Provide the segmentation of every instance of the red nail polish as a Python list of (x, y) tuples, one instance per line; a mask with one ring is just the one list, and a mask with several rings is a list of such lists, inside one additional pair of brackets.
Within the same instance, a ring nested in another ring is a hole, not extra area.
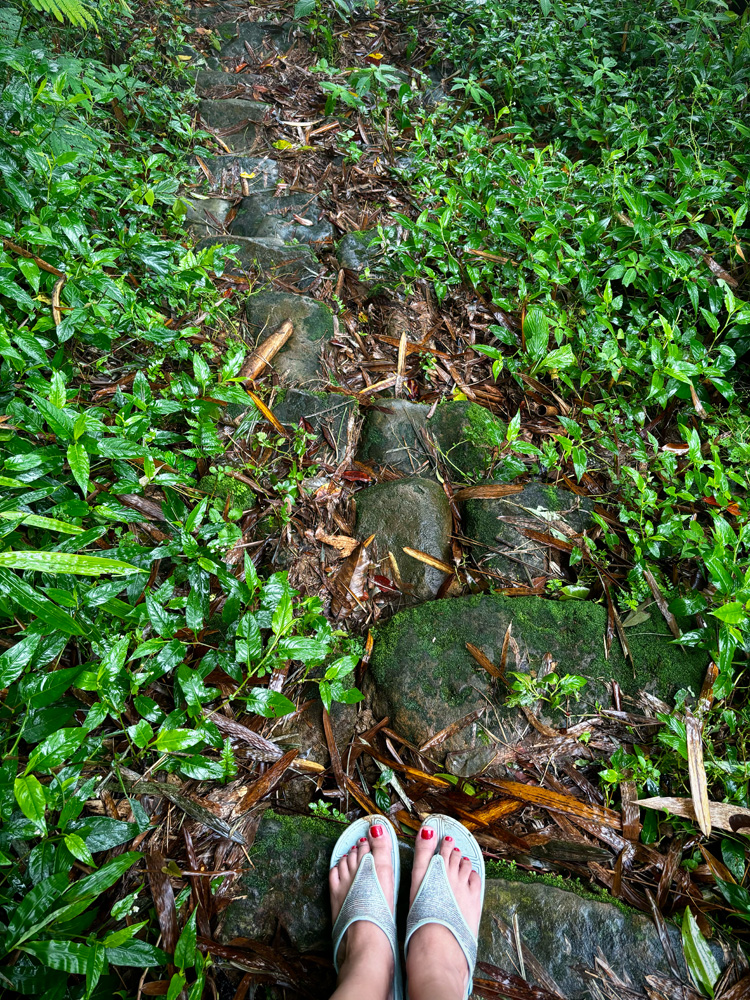
[(421, 839), (427, 840), (431, 840), (434, 836), (434, 829), (425, 827), (421, 829), (420, 834)]
[(367, 839), (366, 837), (362, 837), (359, 839), (359, 843), (362, 844), (363, 844), (367, 843)]
[(470, 861), (471, 859), (469, 857), (465, 856), (461, 859), (464, 861)]
[(380, 825), (375, 825), (370, 828), (370, 832), (373, 838), (378, 838), (384, 835), (384, 828)]
[(456, 847), (454, 849), (453, 847), (453, 852), (457, 852), (460, 853), (460, 849)]
[(444, 838), (446, 842), (450, 842), (451, 843), (453, 842), (453, 838), (451, 836), (447, 835)]

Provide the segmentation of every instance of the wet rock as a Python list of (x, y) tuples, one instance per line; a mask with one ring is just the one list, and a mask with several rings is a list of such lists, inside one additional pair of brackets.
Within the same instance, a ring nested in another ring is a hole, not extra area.
[(388, 272), (383, 263), (384, 252), (377, 239), (378, 235), (377, 230), (367, 230), (348, 233), (337, 243), (336, 254), (340, 266), (364, 277), (383, 278)]
[(358, 406), (355, 400), (349, 397), (333, 393), (309, 392), (293, 389), (285, 391), (272, 407), (274, 414), (282, 424), (295, 427), (300, 425), (300, 421), (304, 418), (312, 427), (315, 433), (322, 434), (324, 429), (336, 447), (336, 459), (341, 460), (347, 443), (348, 428), (350, 417), (357, 412)]
[(236, 16), (246, 9), (244, 0), (223, 0), (223, 2), (215, 3), (208, 7), (192, 7), (187, 9), (186, 16), (191, 23), (209, 26), (216, 24), (220, 16)]
[(201, 68), (190, 72), (195, 81), (195, 90), (199, 97), (221, 98), (230, 93), (236, 93), (239, 87), (243, 89), (251, 96), (253, 87), (257, 85), (264, 86), (265, 78), (255, 74), (243, 74), (229, 73), (220, 69), (213, 69)]
[(270, 238), (245, 238), (237, 236), (213, 236), (202, 239), (195, 249), (202, 249), (208, 246), (238, 247), (234, 254), (239, 261), (239, 266), (229, 263), (225, 269), (225, 273), (243, 276), (246, 272), (259, 271), (268, 278), (278, 277), (288, 283), (295, 284), (302, 288), (308, 287), (317, 278), (319, 267), (317, 259), (310, 249), (304, 245), (287, 245), (278, 240)]
[[(205, 157), (204, 162), (211, 176), (210, 184), (211, 190), (220, 194), (243, 195), (243, 181), (249, 191), (274, 190), (278, 180), (278, 165), (275, 161), (266, 157), (257, 158), (231, 155), (227, 154), (213, 157)], [(205, 178), (202, 168), (198, 167), (198, 177)]]
[(262, 122), (270, 105), (259, 102), (231, 98), (229, 99), (204, 99), (199, 102), (199, 114), (209, 128), (222, 133), (222, 139), (233, 152), (243, 152), (251, 148), (257, 136), (257, 124)]
[(522, 492), (498, 499), (484, 500), (471, 499), (464, 503), (464, 535), (490, 548), (501, 549), (503, 553), (491, 553), (483, 559), (484, 549), (477, 547), (476, 554), (484, 566), (510, 579), (527, 583), (534, 577), (545, 574), (550, 568), (550, 549), (543, 544), (528, 538), (522, 531), (523, 527), (542, 532), (558, 531), (564, 535), (581, 533), (593, 523), (591, 515), (594, 505), (590, 498), (580, 497), (568, 490), (539, 483), (529, 483)]
[[(513, 939), (513, 921), (516, 916), (522, 943), (544, 972), (544, 983), (536, 977), (527, 958), (526, 971), (529, 983), (556, 989), (566, 998), (592, 997), (590, 970), (594, 970), (599, 948), (615, 974), (640, 991), (645, 987), (645, 976), (656, 973), (672, 977), (654, 924), (648, 917), (607, 899), (604, 894), (585, 893), (576, 882), (558, 877), (517, 875), (506, 866), (490, 864), (479, 941), (479, 958), (511, 973), (517, 969), (517, 953)], [(241, 895), (225, 910), (219, 939), (226, 942), (236, 937), (270, 941), (279, 926), (288, 934), (294, 949), (329, 954), (331, 926), (327, 881), (330, 854), (344, 824), (316, 818), (288, 816), (267, 812), (262, 819), (250, 856), (253, 866), (242, 881)], [(669, 924), (667, 931), (683, 978), (687, 977), (678, 928)], [(412, 848), (401, 840), (402, 890), (410, 883)], [(399, 917), (401, 927), (408, 893), (400, 892)], [(725, 963), (719, 946), (710, 945), (720, 966)]]
[(320, 355), (322, 347), (332, 338), (334, 332), (333, 315), (327, 306), (309, 297), (266, 290), (250, 296), (246, 306), (246, 313), (251, 333), (261, 342), (276, 331), (284, 321), (290, 320), (294, 328), (294, 333), (273, 360), (272, 366), (286, 382), (321, 385), (324, 381), (320, 368)]
[[(319, 220), (320, 208), (318, 197), (302, 192), (276, 198), (272, 192), (258, 192), (243, 199), (231, 226), (231, 232), (250, 237), (275, 237), (287, 242), (294, 240), (304, 243), (319, 244), (332, 238), (333, 228), (327, 220)], [(294, 219), (295, 215), (308, 221), (313, 225), (301, 224)]]
[(356, 537), (362, 540), (375, 533), (371, 554), (381, 562), (383, 575), (394, 577), (388, 556), (389, 550), (396, 559), (402, 581), (416, 599), (425, 600), (435, 597), (446, 578), (444, 573), (403, 553), (403, 547), (407, 546), (426, 553), (444, 562), (450, 560), (451, 550), (452, 516), (445, 492), (440, 484), (432, 480), (413, 477), (371, 486), (357, 493)]
[(189, 231), (196, 236), (205, 236), (221, 234), (224, 230), (224, 224), (233, 205), (232, 201), (220, 198), (193, 195), (183, 198), (187, 204), (186, 221)]
[[(398, 399), (382, 401), (367, 411), (358, 456), (360, 460), (381, 466), (389, 466), (408, 474), (432, 475), (435, 465), (433, 453), (425, 438), (432, 442), (453, 481), (479, 476), (491, 460), (492, 449), (503, 443), (506, 425), (483, 407), (464, 401), (451, 401), (440, 404), (429, 418), (430, 406)], [(487, 430), (491, 427), (494, 439)]]
[(244, 61), (248, 59), (248, 47), (256, 56), (260, 56), (264, 50), (284, 51), (291, 45), (293, 36), (293, 25), (268, 22), (241, 22), (222, 26), (222, 36), (227, 40), (221, 50), (221, 59), (240, 59)]
[[(431, 602), (399, 613), (378, 630), (368, 674), (376, 717), (390, 716), (392, 728), (407, 740), (417, 745), (476, 709), (493, 706), (494, 711), (485, 715), (484, 723), (506, 743), (513, 743), (512, 728), (525, 732), (526, 724), (519, 711), (506, 705), (506, 688), (496, 688), (487, 672), (477, 665), (466, 649), (467, 641), (479, 647), (495, 665), (500, 663), (504, 638), (510, 624), (521, 655), (519, 663), (511, 649), (505, 669), (521, 673), (539, 672), (545, 654), (551, 654), (558, 675), (582, 675), (588, 679), (578, 703), (571, 699), (568, 708), (573, 721), (599, 701), (611, 705), (610, 681), (616, 680), (627, 695), (645, 689), (667, 699), (681, 686), (699, 692), (708, 661), (706, 653), (688, 648), (684, 651), (670, 643), (671, 636), (658, 610), (652, 608), (647, 621), (626, 630), (635, 668), (626, 662), (616, 639), (606, 660), (603, 641), (607, 623), (606, 608), (589, 600), (557, 602), (540, 597), (512, 597), (481, 595)], [(479, 744), (470, 726), (443, 744), (443, 750), (463, 751)], [(564, 707), (550, 717), (542, 705), (541, 716), (561, 725), (565, 720)]]

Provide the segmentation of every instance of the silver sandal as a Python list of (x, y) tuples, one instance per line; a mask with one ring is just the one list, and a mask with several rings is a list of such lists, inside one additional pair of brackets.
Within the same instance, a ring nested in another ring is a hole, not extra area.
[[(466, 996), (467, 1000), (471, 995), (473, 987), (473, 974), (476, 963), (478, 940), (469, 927), (458, 906), (448, 880), (444, 859), (437, 853), (437, 849), (430, 863), (407, 916), (405, 954), (412, 935), (421, 927), (431, 923), (442, 925), (452, 933), (465, 955), (469, 969), (469, 981)], [(434, 814), (422, 825), (434, 830), (437, 838), (438, 847), (446, 835), (450, 835), (463, 856), (471, 860), (473, 870), (479, 874), (481, 879), (481, 902), (483, 906), (485, 890), (485, 866), (480, 846), (472, 834), (458, 821), (444, 815)]]
[(333, 927), (333, 958), (335, 970), (339, 972), (338, 951), (345, 933), (353, 923), (364, 920), (373, 923), (383, 931), (388, 939), (394, 956), (394, 975), (392, 987), (392, 1000), (403, 1000), (403, 989), (395, 917), (395, 903), (398, 897), (400, 877), (400, 860), (396, 830), (389, 821), (382, 815), (370, 815), (353, 822), (339, 838), (332, 852), (330, 866), (331, 870), (368, 832), (371, 826), (379, 824), (385, 826), (390, 836), (394, 881), (394, 908), (389, 907), (378, 879), (372, 854), (368, 852), (362, 859)]

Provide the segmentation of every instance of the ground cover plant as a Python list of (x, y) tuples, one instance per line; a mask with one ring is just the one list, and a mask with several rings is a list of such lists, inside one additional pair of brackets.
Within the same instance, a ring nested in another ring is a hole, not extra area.
[[(243, 869), (263, 806), (287, 773), (313, 774), (321, 793), (312, 810), (340, 824), (346, 817), (330, 800), (395, 810), (404, 796), (472, 820), (493, 856), (528, 861), (521, 821), (499, 838), (508, 788), (533, 810), (543, 810), (559, 751), (519, 744), (515, 785), (460, 780), (430, 760), (446, 733), (405, 762), (371, 748), (379, 772), (371, 786), (346, 774), (325, 714), (332, 772), (260, 734), (319, 698), (326, 710), (361, 699), (353, 678), (372, 650), (337, 621), (367, 605), (355, 584), (366, 554), (339, 511), (321, 526), (307, 515), (316, 489), (328, 503), (331, 474), (308, 423), (291, 434), (273, 418), (271, 395), (249, 396), (239, 308), (249, 283), (226, 275), (218, 249), (195, 250), (185, 233), (182, 191), (198, 156), (223, 148), (195, 127), (183, 43), (210, 45), (172, 0), (137, 9), (41, 2), (0, 9), (0, 537), (0, 734), (4, 751), (0, 771), (0, 978), (8, 991), (57, 997), (213, 994), (220, 979), (213, 959), (231, 961), (265, 984), (291, 988), (321, 975), (318, 965), (248, 942), (232, 949), (211, 937), (230, 882)], [(744, 942), (750, 909), (742, 826), (748, 805), (746, 658), (750, 616), (746, 519), (749, 436), (745, 358), (750, 345), (747, 200), (748, 25), (720, 3), (591, 5), (513, 0), (507, 3), (407, 6), (403, 63), (446, 37), (451, 102), (425, 107), (421, 72), (409, 79), (377, 51), (359, 65), (342, 64), (349, 5), (296, 4), (314, 46), (304, 84), (320, 91), (316, 111), (342, 127), (331, 148), (354, 166), (387, 157), (404, 181), (381, 238), (407, 291), (427, 280), (447, 313), (451, 302), (480, 301), (494, 321), (471, 342), (495, 394), (515, 401), (504, 435), (487, 410), (484, 437), (499, 481), (553, 470), (600, 502), (596, 531), (571, 542), (549, 536), (565, 556), (567, 578), (546, 583), (548, 599), (599, 598), (608, 608), (607, 644), (622, 642), (647, 601), (655, 600), (671, 626), (693, 616), (679, 643), (704, 648), (715, 662), (702, 692), (685, 691), (650, 719), (610, 709), (544, 736), (565, 745), (584, 803), (558, 782), (554, 807), (573, 824), (583, 813), (612, 856), (610, 869), (587, 841), (578, 860), (550, 851), (533, 861), (596, 882), (635, 908), (680, 917), (688, 967), (704, 995), (729, 993), (703, 940), (718, 926)], [(333, 579), (335, 613), (316, 596), (298, 594), (269, 552), (298, 526), (345, 556)], [(509, 701), (534, 716), (544, 706), (570, 710), (584, 684), (571, 665), (563, 676), (509, 676)], [(297, 178), (314, 149), (281, 122), (275, 148)], [(342, 270), (325, 293), (347, 326), (352, 312)], [(436, 351), (410, 373), (436, 397)], [(479, 988), (525, 998), (524, 983), (493, 978)], [(477, 584), (469, 561), (455, 571), (458, 593)], [(371, 474), (351, 463), (340, 477), (353, 489)], [(169, 858), (155, 847), (155, 831), (174, 827)], [(650, 797), (641, 828), (628, 809), (636, 797)], [(543, 400), (556, 411), (542, 428), (530, 418)], [(406, 830), (415, 826), (414, 803), (396, 814)], [(369, 321), (360, 289), (353, 313)]]

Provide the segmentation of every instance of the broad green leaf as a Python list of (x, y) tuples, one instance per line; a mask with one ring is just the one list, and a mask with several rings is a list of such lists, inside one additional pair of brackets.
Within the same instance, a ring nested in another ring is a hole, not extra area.
[(65, 845), (72, 855), (78, 860), (92, 867), (96, 867), (95, 863), (90, 851), (81, 837), (76, 834), (65, 834), (64, 839)]
[(685, 911), (682, 923), (682, 938), (684, 955), (687, 966), (696, 984), (712, 998), (714, 994), (714, 986), (720, 974), (720, 969), (708, 945), (699, 928), (691, 910), (688, 906)]
[(139, 930), (148, 924), (147, 920), (133, 924), (112, 932), (104, 939), (103, 943), (105, 948), (115, 948), (120, 946), (132, 939)]
[(7, 929), (7, 935), (4, 942), (10, 950), (27, 936), (36, 932), (35, 929), (49, 912), (54, 902), (60, 897), (68, 882), (68, 876), (62, 872), (52, 875), (33, 887), (25, 896), (15, 909)]
[(750, 921), (750, 891), (744, 887), (740, 885), (724, 881), (721, 879), (717, 878), (716, 883), (725, 898), (735, 910), (738, 916)]
[(45, 813), (46, 809), (46, 798), (44, 788), (34, 775), (18, 776), (14, 782), (14, 793), (16, 801), (23, 814), (36, 825), (42, 834), (46, 833)]
[(22, 518), (21, 523), (33, 527), (45, 528), (51, 531), (57, 531), (73, 535), (82, 533), (84, 530), (82, 527), (60, 520), (23, 512), (21, 511), (0, 511), (0, 517), (8, 519)]
[(541, 361), (547, 353), (549, 338), (549, 322), (544, 312), (539, 307), (532, 307), (527, 312), (523, 326), (526, 348), (527, 352), (535, 362)]
[(76, 752), (86, 739), (88, 731), (80, 726), (75, 728), (64, 728), (53, 733), (34, 749), (27, 764), (26, 773), (37, 771), (48, 772), (57, 767)]
[(108, 961), (113, 965), (140, 968), (146, 968), (166, 965), (169, 960), (167, 955), (160, 949), (144, 941), (132, 939), (119, 947), (108, 948), (106, 952)]
[(38, 571), (48, 573), (62, 573), (89, 576), (99, 576), (103, 574), (111, 574), (117, 576), (146, 572), (131, 564), (112, 559), (64, 553), (28, 550), (30, 551), (9, 551), (0, 553), (0, 568)]
[(253, 712), (267, 718), (278, 718), (295, 711), (295, 704), (281, 693), (272, 691), (262, 687), (257, 687), (250, 690), (246, 697), (247, 712)]
[(81, 490), (84, 497), (88, 493), (90, 469), (90, 459), (85, 447), (79, 440), (78, 442), (69, 444), (67, 450), (67, 459), (69, 464), (74, 478)]
[(349, 675), (355, 668), (358, 661), (358, 657), (352, 655), (348, 655), (340, 658), (330, 665), (325, 672), (325, 679), (329, 681), (340, 680), (344, 677)]
[(41, 941), (27, 942), (21, 946), (21, 950), (35, 957), (44, 965), (58, 971), (82, 975), (86, 975), (91, 948), (86, 945), (67, 940), (47, 940)]
[(272, 630), (275, 636), (281, 636), (285, 634), (291, 624), (293, 617), (292, 597), (287, 590), (283, 594), (272, 616)]
[(193, 730), (177, 728), (179, 729), (163, 730), (157, 734), (155, 746), (158, 751), (180, 751), (196, 745), (204, 739), (201, 734)]
[(731, 624), (739, 624), (747, 618), (747, 613), (744, 606), (741, 602), (735, 601), (722, 605), (710, 613), (721, 621)]
[(185, 925), (175, 948), (174, 961), (177, 968), (183, 970), (191, 967), (195, 964), (197, 936), (196, 925), (197, 910), (193, 910), (193, 912)]
[[(68, 635), (85, 635), (84, 629), (68, 614), (33, 588), (14, 573), (2, 567), (0, 562), (0, 594), (9, 597), (21, 607), (30, 612), (53, 629)], [(1, 560), (8, 553), (0, 553)]]
[(126, 871), (142, 857), (140, 853), (131, 851), (114, 858), (97, 871), (80, 879), (69, 886), (65, 894), (66, 901), (72, 901), (88, 897), (96, 897), (116, 883)]
[(724, 863), (738, 883), (743, 882), (745, 875), (745, 850), (742, 844), (726, 837), (721, 840), (721, 848), (722, 858)]

